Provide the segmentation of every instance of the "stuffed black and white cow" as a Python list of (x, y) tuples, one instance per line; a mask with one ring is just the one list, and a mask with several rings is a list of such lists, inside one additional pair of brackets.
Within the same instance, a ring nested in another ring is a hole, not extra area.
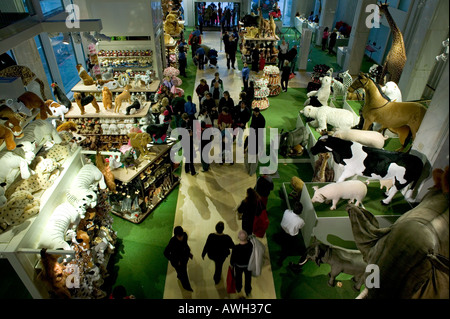
[(343, 167), (343, 171), (337, 182), (341, 182), (350, 177), (356, 175), (385, 180), (390, 178), (394, 183), (387, 193), (387, 198), (381, 201), (384, 204), (389, 204), (396, 193), (412, 183), (410, 188), (405, 195), (405, 198), (410, 198), (415, 187), (421, 175), (424, 166), (422, 160), (418, 157), (410, 154), (398, 152), (394, 152), (368, 147), (356, 142), (344, 140), (326, 135), (322, 135), (317, 142), (310, 150), (313, 155), (320, 153), (331, 152), (336, 163)]

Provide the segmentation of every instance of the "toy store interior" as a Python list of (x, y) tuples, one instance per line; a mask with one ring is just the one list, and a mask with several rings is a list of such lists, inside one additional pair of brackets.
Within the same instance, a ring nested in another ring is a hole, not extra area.
[(192, 0), (12, 0), (0, 2), (0, 299), (206, 299), (210, 300), (389, 299), (449, 299), (449, 0), (235, 0), (207, 2)]

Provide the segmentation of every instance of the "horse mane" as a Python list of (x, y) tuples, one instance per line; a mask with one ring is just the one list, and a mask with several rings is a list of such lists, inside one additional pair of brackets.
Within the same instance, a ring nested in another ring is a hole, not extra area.
[(372, 81), (382, 97), (390, 102), (391, 100), (388, 96), (383, 93), (380, 85), (373, 80), (370, 76), (367, 76), (368, 79)]

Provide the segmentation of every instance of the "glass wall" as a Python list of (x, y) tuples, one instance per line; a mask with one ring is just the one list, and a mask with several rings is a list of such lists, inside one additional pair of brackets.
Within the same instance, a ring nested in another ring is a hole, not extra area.
[(50, 38), (51, 43), (57, 63), (58, 67), (63, 83), (66, 92), (64, 93), (69, 94), (70, 90), (78, 83), (80, 79), (76, 67), (77, 63), (71, 37), (69, 37), (69, 43), (67, 44), (63, 42), (64, 35), (61, 33), (56, 37)]
[(36, 45), (43, 65), (47, 80), (49, 84), (50, 85), (53, 81), (52, 76), (50, 71), (45, 53), (39, 36), (37, 36), (33, 39), (35, 39)]
[(40, 0), (40, 5), (44, 16), (48, 16), (57, 13), (65, 11), (62, 1), (63, 0)]

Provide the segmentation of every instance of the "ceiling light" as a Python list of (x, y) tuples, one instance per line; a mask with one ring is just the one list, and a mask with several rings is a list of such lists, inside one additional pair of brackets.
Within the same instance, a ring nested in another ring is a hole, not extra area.
[(63, 38), (62, 42), (65, 44), (70, 44), (70, 37), (69, 33), (63, 33)]
[(73, 32), (72, 35), (73, 41), (78, 44), (82, 43), (81, 42), (81, 34), (78, 32)]

